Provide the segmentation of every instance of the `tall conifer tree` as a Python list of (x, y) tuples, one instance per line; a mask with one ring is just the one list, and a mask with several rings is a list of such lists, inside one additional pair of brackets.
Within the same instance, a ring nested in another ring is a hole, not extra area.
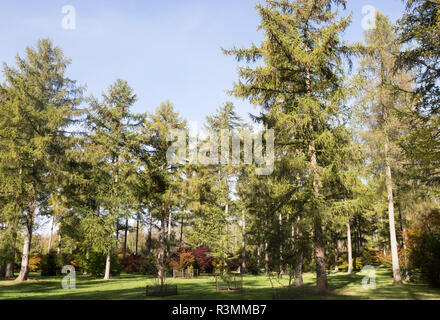
[(277, 144), (283, 146), (283, 152), (290, 157), (298, 157), (304, 161), (308, 171), (306, 184), (309, 195), (308, 213), (313, 217), (314, 241), (318, 291), (323, 292), (328, 290), (325, 261), (324, 240), (322, 227), (323, 211), (322, 174), (326, 164), (320, 157), (325, 156), (325, 149), (334, 143), (335, 137), (334, 125), (338, 116), (345, 91), (342, 87), (343, 73), (343, 57), (351, 51), (341, 42), (340, 36), (350, 22), (349, 18), (338, 19), (337, 11), (333, 10), (333, 5), (345, 5), (345, 1), (318, 0), (300, 1), (277, 1), (267, 0), (266, 6), (256, 5), (262, 20), (260, 27), (264, 32), (265, 39), (260, 46), (252, 45), (251, 49), (239, 49), (225, 50), (225, 53), (236, 57), (238, 61), (254, 62), (262, 60), (263, 66), (249, 66), (241, 68), (239, 72), (240, 81), (234, 86), (233, 93), (238, 97), (249, 98), (252, 103), (264, 107), (259, 119), (269, 128), (275, 129)]
[[(136, 102), (136, 97), (126, 81), (118, 79), (103, 96), (102, 102), (95, 99), (91, 99), (91, 107), (88, 114), (88, 123), (90, 130), (88, 149), (97, 177), (92, 183), (96, 183), (98, 192), (96, 211), (91, 211), (91, 225), (95, 225), (95, 231), (99, 229), (102, 236), (97, 246), (98, 250), (106, 254), (106, 266), (104, 280), (110, 279), (111, 257), (115, 242), (114, 236), (119, 218), (128, 218), (132, 208), (129, 200), (131, 191), (128, 187), (128, 179), (136, 169), (133, 159), (133, 143), (137, 142), (134, 137), (135, 129), (141, 122), (139, 118), (130, 112), (130, 108)], [(91, 231), (90, 234), (92, 242), (98, 239), (97, 234)]]
[(1, 164), (2, 176), (0, 189), (4, 197), (16, 200), (16, 210), (21, 210), (20, 223), (24, 229), (24, 244), (22, 253), (21, 268), (16, 281), (26, 280), (28, 276), (28, 265), (35, 219), (36, 215), (45, 208), (49, 194), (55, 190), (54, 183), (60, 180), (59, 176), (63, 173), (62, 166), (68, 146), (69, 128), (75, 117), (80, 100), (81, 90), (74, 81), (68, 78), (66, 74), (67, 67), (70, 63), (69, 59), (65, 58), (61, 49), (53, 46), (50, 40), (45, 39), (38, 41), (36, 48), (27, 47), (25, 57), (16, 56), (16, 67), (10, 67), (4, 64), (3, 71), (6, 81), (1, 90), (2, 97), (0, 103), (1, 112), (0, 126)]
[[(390, 21), (382, 14), (378, 12), (376, 18), (376, 27), (366, 32), (366, 53), (361, 61), (361, 67), (360, 74), (364, 77), (360, 87), (362, 88), (359, 92), (362, 98), (359, 105), (364, 107), (363, 118), (364, 122), (370, 129), (363, 135), (370, 152), (370, 158), (374, 173), (384, 176), (387, 197), (390, 241), (392, 256), (394, 280), (396, 284), (401, 283), (401, 279), (395, 218), (395, 203), (399, 196), (396, 186), (396, 175), (404, 170), (402, 168), (406, 161), (403, 151), (398, 143), (400, 139), (408, 134), (408, 125), (399, 114), (412, 112), (413, 106), (410, 94), (412, 82), (412, 77), (410, 73), (402, 72), (395, 72), (394, 67), (396, 62), (395, 57), (399, 54), (401, 46), (397, 40), (397, 36)], [(402, 89), (396, 93), (395, 88)]]

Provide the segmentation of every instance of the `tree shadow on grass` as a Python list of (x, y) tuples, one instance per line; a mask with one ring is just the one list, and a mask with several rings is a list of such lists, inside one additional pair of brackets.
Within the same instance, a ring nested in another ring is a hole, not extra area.
[(392, 274), (387, 270), (378, 270), (377, 272), (377, 289), (368, 290), (362, 289), (362, 280), (365, 275), (359, 274), (350, 275), (343, 273), (332, 274), (328, 276), (330, 292), (326, 294), (317, 294), (315, 287), (314, 277), (307, 277), (306, 282), (303, 287), (293, 287), (288, 289), (284, 280), (277, 283), (277, 288), (273, 289), (269, 286), (267, 279), (263, 276), (244, 276), (244, 290), (237, 292), (217, 292), (214, 279), (210, 277), (202, 277), (194, 279), (180, 280), (168, 279), (167, 284), (178, 284), (178, 295), (164, 298), (145, 297), (146, 286), (155, 281), (151, 276), (131, 275), (122, 275), (109, 281), (81, 275), (77, 278), (76, 289), (65, 290), (60, 287), (63, 276), (39, 278), (20, 283), (0, 283), (0, 299), (77, 300), (211, 300), (325, 300), (396, 299), (407, 299), (414, 300), (431, 298), (432, 299), (440, 299), (440, 290), (421, 284), (406, 284), (399, 286), (392, 286)]
[(361, 283), (364, 276), (365, 275), (360, 275), (355, 273), (351, 274), (341, 273), (337, 273), (339, 274), (334, 274), (329, 277), (328, 276), (329, 288), (331, 291), (344, 289), (345, 288), (354, 283)]

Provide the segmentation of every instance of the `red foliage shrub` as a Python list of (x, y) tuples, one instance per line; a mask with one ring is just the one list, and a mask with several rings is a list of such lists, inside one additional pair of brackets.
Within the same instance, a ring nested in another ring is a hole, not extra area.
[(229, 270), (236, 270), (240, 267), (242, 263), (242, 259), (241, 258), (237, 258), (235, 259), (229, 260), (226, 262)]
[(122, 271), (126, 273), (135, 273), (139, 272), (141, 267), (144, 263), (144, 258), (140, 256), (134, 255), (136, 254), (132, 254), (122, 259)]
[(213, 257), (212, 257), (208, 255), (211, 251), (209, 248), (205, 247), (202, 247), (195, 249), (192, 253), (195, 259), (198, 269), (202, 272), (212, 272), (213, 270)]

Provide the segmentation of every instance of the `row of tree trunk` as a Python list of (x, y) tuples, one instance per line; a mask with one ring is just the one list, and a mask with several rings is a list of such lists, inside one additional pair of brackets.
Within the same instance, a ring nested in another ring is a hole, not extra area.
[[(22, 258), (20, 272), (16, 280), (20, 281), (28, 279), (28, 269), (30, 249), (34, 216), (36, 208), (36, 203), (29, 203), (29, 212), (24, 231), (24, 241)], [(165, 215), (161, 222), (159, 264), (159, 277), (164, 277), (165, 239), (166, 237), (169, 243), (171, 239), (171, 218), (170, 213), (168, 219), (168, 228), (166, 228)], [(350, 223), (348, 221), (346, 225), (347, 231), (348, 274), (352, 274), (359, 251), (359, 241), (355, 241), (356, 250), (355, 259), (353, 259), (352, 240), (352, 235)], [(402, 231), (402, 243), (405, 254), (405, 281), (411, 281), (411, 275), (408, 264), (408, 258), (406, 253), (407, 241), (406, 219), (400, 203), (399, 207)], [(242, 259), (241, 272), (246, 272), (246, 216), (243, 210), (242, 219)], [(300, 286), (303, 284), (302, 273), (302, 268), (303, 260), (302, 253), (299, 253), (298, 262), (294, 269), (294, 286)], [(2, 274), (7, 278), (13, 278), (13, 258), (2, 266)], [(266, 240), (264, 244), (265, 258), (265, 269), (267, 274), (269, 271), (269, 262), (268, 242)], [(139, 214), (136, 221), (136, 234), (135, 253), (138, 254), (139, 229)], [(110, 260), (111, 256), (109, 251), (106, 260), (106, 265), (105, 278), (110, 279)], [(126, 218), (124, 232), (124, 245), (123, 249), (125, 254), (127, 249), (128, 221)], [(150, 212), (147, 246), (151, 243), (152, 231), (152, 217)], [(51, 225), (51, 230), (48, 248), (48, 252), (51, 251), (55, 216), (53, 217)], [(338, 271), (338, 248), (337, 241), (335, 241), (335, 270)], [(183, 217), (181, 218), (180, 239), (180, 246), (182, 245), (183, 235)], [(293, 236), (301, 237), (300, 228), (293, 228)], [(61, 245), (61, 235), (59, 231), (58, 248), (58, 253), (60, 253)], [(261, 261), (260, 257), (261, 251), (258, 247), (258, 265)], [(280, 245), (280, 256), (283, 250), (282, 245)], [(282, 223), (282, 218), (280, 215), (280, 227)], [(282, 270), (281, 262), (280, 258), (280, 270)], [(357, 239), (359, 234), (355, 234)], [(398, 275), (400, 277), (400, 267)], [(14, 251), (13, 256), (16, 256)]]

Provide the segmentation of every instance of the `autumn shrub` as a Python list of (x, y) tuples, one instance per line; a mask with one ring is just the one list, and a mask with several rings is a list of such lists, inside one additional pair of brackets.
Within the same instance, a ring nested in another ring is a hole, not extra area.
[(79, 254), (77, 253), (70, 257), (69, 262), (68, 260), (68, 265), (71, 265), (75, 267), (75, 269), (79, 271), (80, 270), (84, 269), (82, 262), (81, 254)]
[(196, 268), (198, 268), (201, 272), (205, 272), (210, 273), (214, 270), (213, 263), (213, 257), (208, 254), (211, 252), (211, 249), (207, 247), (200, 247), (191, 252), (195, 259)]
[(35, 255), (33, 255), (29, 257), (29, 263), (28, 268), (30, 272), (34, 272), (40, 270), (43, 259), (43, 255), (39, 254)]
[(236, 271), (241, 267), (242, 263), (242, 259), (238, 258), (233, 258), (226, 261), (227, 265), (227, 266), (229, 270)]
[(122, 271), (126, 273), (139, 273), (143, 264), (144, 264), (144, 258), (141, 256), (133, 254), (132, 254), (122, 259), (121, 263), (122, 267)]
[(388, 251), (384, 253), (382, 251), (378, 253), (378, 257), (380, 264), (386, 267), (391, 268), (392, 268), (392, 258), (391, 251)]
[(184, 270), (189, 268), (189, 267), (193, 268), (194, 266), (195, 258), (190, 250), (187, 250), (179, 252), (176, 259), (171, 259), (169, 263), (169, 265), (172, 269), (179, 270)]
[(412, 269), (419, 272), (422, 279), (434, 286), (440, 287), (440, 210), (434, 210), (420, 217), (416, 226), (408, 231), (408, 241), (409, 261)]

